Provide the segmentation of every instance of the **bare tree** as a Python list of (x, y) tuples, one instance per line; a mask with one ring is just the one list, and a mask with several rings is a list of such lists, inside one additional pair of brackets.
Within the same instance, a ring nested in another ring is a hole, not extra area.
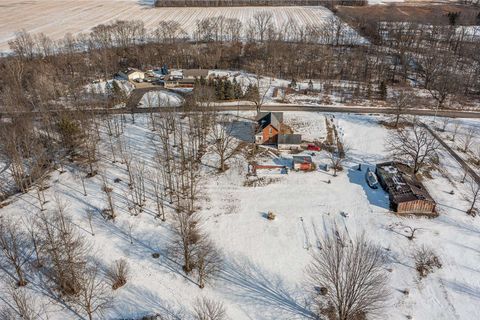
[(199, 299), (195, 302), (194, 311), (194, 320), (224, 320), (228, 319), (225, 309), (222, 303), (214, 301), (204, 297), (205, 298)]
[(249, 33), (251, 39), (256, 39), (261, 42), (264, 42), (270, 30), (274, 29), (273, 20), (273, 14), (267, 11), (260, 11), (254, 15), (249, 23), (247, 33)]
[(391, 132), (387, 138), (387, 150), (391, 152), (397, 159), (409, 162), (412, 166), (414, 175), (417, 173), (423, 168), (425, 164), (433, 160), (439, 145), (437, 140), (432, 136), (424, 126), (415, 119), (414, 120), (411, 127), (403, 128)]
[(12, 286), (7, 289), (8, 301), (9, 299), (11, 309), (8, 309), (0, 311), (0, 318), (7, 320), (33, 320), (42, 319), (43, 314), (44, 312), (38, 308), (36, 303), (31, 303), (36, 299), (30, 294), (29, 294), (26, 288), (18, 288)]
[(221, 270), (222, 260), (220, 253), (211, 240), (204, 234), (202, 236), (198, 246), (195, 252), (195, 266), (198, 276), (198, 283), (200, 288), (204, 288), (207, 281), (212, 278)]
[(394, 92), (391, 98), (389, 99), (391, 104), (395, 111), (395, 128), (398, 128), (399, 121), (401, 116), (404, 114), (405, 110), (411, 107), (413, 101), (412, 97), (412, 93), (402, 89), (399, 90)]
[(107, 204), (108, 207), (103, 209), (102, 214), (106, 219), (110, 220), (111, 219), (114, 223), (116, 216), (115, 207), (112, 195), (113, 190), (114, 189), (109, 186), (107, 176), (106, 178), (106, 173), (101, 174), (102, 180), (102, 191), (104, 192)]
[(470, 127), (464, 134), (461, 140), (462, 144), (462, 150), (463, 152), (467, 152), (471, 146), (473, 142), (474, 138), (476, 134), (476, 130), (474, 127)]
[(451, 140), (454, 141), (455, 141), (457, 135), (460, 128), (461, 122), (459, 120), (455, 120), (453, 123), (452, 135)]
[(467, 210), (467, 214), (474, 216), (476, 215), (476, 210), (475, 208), (477, 200), (480, 198), (480, 186), (475, 179), (471, 178), (468, 183), (469, 187), (468, 192), (468, 200), (471, 204), (469, 209)]
[(83, 240), (83, 237), (77, 234), (75, 227), (70, 221), (64, 205), (57, 199), (57, 208), (52, 212), (42, 212), (38, 217), (37, 226), (39, 231), (38, 235), (39, 241), (39, 245), (42, 249), (40, 252), (42, 256), (41, 260), (44, 267), (42, 271), (47, 275), (54, 287), (60, 294), (71, 297), (77, 296), (81, 289), (81, 278), (87, 263), (87, 253), (89, 248)]
[(222, 172), (226, 170), (225, 163), (236, 154), (238, 153), (239, 149), (239, 144), (236, 138), (232, 134), (233, 129), (231, 120), (230, 122), (227, 116), (223, 117), (219, 117), (216, 124), (212, 130), (213, 149), (215, 153), (219, 156), (220, 160), (219, 169)]
[(195, 213), (190, 214), (179, 211), (174, 216), (174, 236), (172, 239), (171, 249), (174, 255), (180, 257), (183, 263), (183, 270), (188, 274), (194, 269), (195, 263), (195, 253), (198, 246), (198, 242), (201, 240), (201, 236), (198, 224), (198, 220)]
[(31, 255), (29, 251), (29, 243), (28, 238), (21, 229), (20, 224), (16, 221), (2, 219), (0, 222), (0, 239), (1, 259), (14, 269), (17, 277), (17, 286), (25, 286), (27, 282), (24, 271), (24, 266), (28, 261)]
[(332, 147), (328, 155), (331, 165), (334, 171), (333, 176), (337, 176), (337, 172), (342, 169), (342, 165), (345, 161), (346, 159), (346, 155), (350, 150), (350, 146), (345, 142), (341, 143), (337, 143), (337, 147)]
[(111, 296), (104, 280), (100, 276), (100, 272), (98, 264), (94, 263), (87, 266), (83, 272), (81, 273), (79, 278), (80, 288), (79, 292), (73, 301), (87, 316), (89, 320), (93, 320), (97, 313), (100, 317), (106, 309), (111, 305)]
[(402, 223), (396, 223), (389, 225), (388, 229), (394, 231), (396, 230), (394, 229), (401, 229), (402, 231), (402, 235), (403, 235), (409, 240), (414, 240), (416, 232), (423, 229), (423, 228), (416, 227), (412, 227), (408, 225), (406, 225)]
[(321, 243), (321, 250), (316, 251), (313, 256), (313, 261), (307, 270), (310, 283), (316, 290), (316, 302), (320, 311), (333, 307), (338, 320), (348, 320), (361, 318), (368, 314), (377, 312), (384, 306), (389, 294), (387, 287), (388, 280), (385, 270), (385, 256), (381, 248), (367, 240), (362, 236), (355, 239), (351, 245), (345, 246), (347, 238), (335, 231), (336, 236), (328, 235)]
[(129, 270), (127, 262), (125, 259), (119, 259), (114, 261), (114, 262), (108, 270), (107, 269), (106, 275), (112, 286), (112, 289), (115, 290), (123, 286), (127, 283), (128, 273), (129, 275)]
[(162, 220), (162, 221), (166, 221), (165, 212), (165, 208), (164, 203), (166, 196), (165, 178), (163, 177), (163, 173), (162, 169), (157, 167), (155, 170), (153, 185), (154, 195), (155, 195), (155, 199), (157, 210), (156, 218), (158, 218)]
[(447, 127), (451, 120), (449, 117), (443, 117), (441, 122), (442, 124), (441, 131), (444, 132), (445, 132)]

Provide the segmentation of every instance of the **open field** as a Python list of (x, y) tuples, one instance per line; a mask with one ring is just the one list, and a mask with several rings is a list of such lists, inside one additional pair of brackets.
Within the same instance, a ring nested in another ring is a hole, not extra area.
[[(231, 320), (315, 319), (305, 283), (305, 269), (311, 260), (311, 253), (317, 249), (318, 241), (335, 227), (353, 239), (364, 232), (373, 242), (380, 244), (388, 256), (389, 286), (392, 293), (382, 319), (402, 320), (409, 316), (413, 319), (470, 320), (479, 319), (480, 280), (478, 269), (480, 220), (464, 214), (469, 203), (463, 199), (467, 186), (459, 182), (463, 174), (458, 165), (444, 150), (440, 150), (440, 171), (432, 171), (432, 179), (425, 179), (424, 184), (438, 204), (439, 217), (433, 219), (396, 216), (388, 211), (388, 195), (381, 189), (371, 189), (366, 185), (363, 172), (357, 171), (358, 163), (364, 168), (389, 158), (383, 143), (388, 130), (377, 122), (384, 117), (342, 114), (329, 115), (320, 113), (288, 112), (284, 114), (286, 123), (309, 140), (326, 138), (325, 117), (333, 118), (341, 135), (352, 147), (343, 171), (336, 177), (322, 170), (306, 173), (293, 171), (286, 175), (275, 172), (258, 172), (269, 183), (255, 187), (244, 185), (247, 163), (243, 155), (231, 160), (227, 172), (220, 174), (215, 168), (218, 159), (208, 150), (201, 167), (201, 209), (202, 224), (225, 256), (225, 266), (219, 277), (202, 290), (197, 287), (195, 277), (185, 276), (179, 265), (169, 259), (167, 247), (172, 235), (172, 211), (168, 215), (166, 223), (154, 218), (155, 206), (149, 195), (144, 212), (137, 216), (130, 215), (126, 198), (128, 177), (124, 163), (112, 162), (105, 126), (101, 127), (102, 139), (98, 165), (111, 186), (118, 216), (115, 222), (104, 220), (99, 213), (105, 205), (100, 175), (86, 179), (86, 197), (83, 193), (78, 168), (68, 165), (65, 173), (53, 172), (48, 180), (46, 210), (50, 212), (55, 209), (54, 196), (67, 203), (67, 211), (78, 231), (91, 245), (102, 266), (120, 258), (126, 259), (132, 271), (126, 286), (115, 291), (115, 303), (104, 317), (110, 319), (137, 318), (147, 314), (158, 313), (176, 319), (191, 319), (192, 306), (196, 298), (204, 296), (223, 302)], [(137, 116), (135, 123), (126, 120), (124, 138), (135, 161), (143, 161), (150, 172), (155, 164), (156, 133), (149, 129), (148, 116)], [(440, 257), (443, 266), (422, 280), (418, 277), (411, 253), (422, 244), (432, 247)], [(0, 216), (27, 218), (40, 213), (34, 191), (12, 197), (13, 202), (0, 210)], [(51, 299), (42, 289), (42, 279), (31, 276), (27, 289), (37, 303), (44, 302), (50, 319), (77, 319), (68, 309), (47, 303)], [(253, 113), (242, 113), (235, 125), (235, 136), (248, 142), (248, 134)], [(407, 240), (403, 225), (419, 228), (415, 240)], [(261, 163), (276, 163), (279, 159), (267, 153), (256, 157)], [(327, 161), (325, 151), (320, 151), (312, 158), (319, 167)], [(274, 211), (278, 216), (273, 222), (264, 218), (267, 211)], [(94, 212), (92, 234), (87, 218), (88, 210)], [(152, 192), (152, 177), (147, 177), (148, 195)], [(292, 155), (280, 154), (286, 162)], [(161, 253), (158, 259), (151, 258), (154, 252)], [(349, 217), (341, 216), (340, 211), (348, 211)]]
[[(393, 21), (412, 22), (426, 24), (441, 24), (445, 25), (449, 24), (448, 12), (461, 12), (457, 23), (460, 25), (476, 25), (476, 15), (480, 12), (480, 8), (472, 8), (471, 6), (443, 3), (435, 3), (419, 1), (417, 2), (412, 2), (383, 4), (361, 7), (354, 7), (342, 6), (338, 7), (339, 16), (348, 21), (374, 22), (387, 21)], [(380, 1), (377, 3), (383, 3)]]
[(223, 15), (227, 18), (238, 18), (245, 25), (249, 22), (253, 15), (260, 11), (267, 11), (273, 13), (275, 25), (279, 28), (290, 19), (297, 22), (300, 26), (309, 24), (321, 25), (333, 15), (328, 9), (321, 7), (240, 7), (218, 8), (155, 8), (151, 6), (151, 1), (117, 0), (105, 0), (101, 1), (91, 0), (67, 0), (63, 1), (51, 0), (35, 0), (27, 1), (5, 0), (0, 3), (0, 51), (8, 50), (8, 41), (14, 38), (14, 33), (23, 29), (32, 33), (43, 33), (54, 39), (59, 39), (68, 33), (75, 34), (88, 32), (94, 26), (120, 20), (142, 20), (148, 30), (155, 29), (160, 21), (171, 20), (178, 21), (188, 34), (192, 35), (196, 25), (196, 20)]

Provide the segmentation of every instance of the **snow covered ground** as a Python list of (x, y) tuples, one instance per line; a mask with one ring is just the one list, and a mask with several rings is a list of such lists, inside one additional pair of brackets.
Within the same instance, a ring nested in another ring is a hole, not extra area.
[(130, 82), (125, 80), (113, 80), (112, 78), (112, 80), (96, 82), (97, 83), (92, 83), (86, 86), (86, 90), (91, 93), (101, 95), (108, 95), (113, 89), (113, 82), (115, 82), (118, 86), (125, 94), (127, 96), (129, 96), (134, 89), (134, 85)]
[[(87, 179), (87, 197), (83, 193), (78, 173), (71, 167), (64, 174), (51, 173), (50, 188), (45, 192), (50, 200), (55, 194), (68, 203), (68, 210), (79, 231), (94, 247), (93, 251), (104, 265), (118, 258), (127, 258), (132, 272), (126, 286), (116, 290), (114, 307), (106, 314), (109, 319), (129, 318), (157, 312), (187, 319), (196, 297), (206, 296), (224, 303), (230, 318), (235, 320), (314, 319), (305, 286), (305, 271), (318, 240), (335, 226), (353, 238), (362, 232), (385, 249), (389, 257), (391, 298), (382, 318), (395, 320), (412, 319), (474, 320), (480, 318), (480, 273), (478, 263), (480, 259), (480, 219), (465, 215), (468, 204), (463, 197), (467, 187), (459, 182), (462, 173), (458, 165), (446, 152), (442, 152), (441, 165), (448, 173), (433, 172), (433, 179), (425, 181), (425, 185), (437, 202), (440, 216), (436, 219), (399, 217), (389, 212), (387, 194), (380, 189), (374, 190), (365, 185), (364, 172), (356, 171), (359, 162), (368, 167), (387, 158), (383, 141), (388, 131), (377, 122), (383, 117), (349, 114), (331, 114), (339, 131), (352, 147), (345, 168), (337, 177), (321, 170), (309, 173), (291, 172), (287, 175), (266, 173), (272, 179), (269, 184), (259, 187), (244, 186), (247, 163), (243, 157), (232, 160), (228, 171), (220, 175), (213, 167), (215, 158), (207, 153), (204, 160), (202, 189), (204, 193), (201, 211), (203, 225), (225, 256), (225, 268), (218, 279), (201, 291), (192, 279), (184, 275), (180, 266), (168, 259), (166, 247), (171, 233), (170, 219), (165, 224), (153, 218), (154, 203), (149, 200), (145, 211), (138, 216), (130, 216), (124, 197), (128, 179), (124, 164), (113, 162), (108, 152), (106, 136), (100, 162), (101, 170), (109, 179), (118, 213), (115, 223), (103, 220), (98, 213), (92, 220), (95, 236), (91, 236), (86, 215), (87, 210), (100, 211), (105, 205), (99, 176)], [(152, 133), (148, 128), (148, 116), (137, 115), (134, 124), (127, 120), (124, 136), (136, 161), (143, 161), (149, 169), (153, 160)], [(324, 138), (326, 134), (324, 113), (285, 112), (286, 123), (310, 140)], [(411, 255), (414, 249), (423, 244), (432, 247), (440, 257), (443, 267), (422, 280), (418, 278)], [(0, 215), (24, 217), (38, 213), (36, 195), (29, 193), (13, 197), (14, 202), (0, 210)], [(49, 319), (72, 319), (77, 318), (65, 309), (48, 304)], [(402, 228), (391, 230), (396, 223), (421, 228), (412, 242), (404, 236)], [(249, 126), (248, 118), (254, 113), (242, 112), (237, 124), (238, 137), (243, 137)], [(38, 301), (49, 299), (38, 290), (38, 283), (33, 281), (27, 286)], [(323, 150), (313, 157), (317, 164), (327, 163)], [(267, 220), (264, 215), (271, 210), (278, 216), (274, 221)], [(127, 235), (130, 227), (133, 231), (133, 245)], [(152, 259), (152, 252), (161, 252), (160, 259)], [(342, 210), (349, 213), (348, 219), (339, 214)], [(123, 179), (121, 183), (112, 183), (115, 178)], [(409, 296), (401, 293), (409, 289)], [(51, 201), (46, 207), (54, 208)], [(279, 161), (273, 157), (267, 161)], [(292, 155), (282, 154), (286, 159)]]
[(163, 90), (158, 91), (151, 91), (144, 94), (139, 104), (139, 108), (146, 108), (167, 107), (178, 107), (183, 104), (184, 100), (179, 94), (169, 91)]
[[(53, 0), (19, 1), (15, 0), (2, 0), (0, 7), (0, 51), (8, 51), (8, 41), (13, 39), (15, 32), (23, 30), (36, 34), (43, 33), (55, 40), (61, 39), (68, 33), (72, 34), (87, 33), (96, 25), (110, 23), (116, 20), (139, 20), (143, 21), (148, 31), (156, 29), (160, 21), (173, 20), (178, 22), (188, 35), (192, 36), (195, 29), (197, 20), (220, 16), (228, 18), (238, 18), (245, 26), (255, 14), (261, 11), (266, 11), (272, 13), (274, 23), (277, 29), (291, 19), (301, 27), (309, 24), (323, 26), (332, 18), (334, 13), (323, 7), (240, 7), (190, 8), (186, 7), (168, 8), (156, 8), (151, 5), (154, 1), (118, 0), (104, 0), (100, 1), (92, 0), (65, 0), (61, 1)], [(355, 33), (351, 28), (344, 26), (351, 32)]]
[[(437, 134), (444, 138), (444, 139), (451, 148), (456, 151), (459, 156), (464, 160), (480, 175), (480, 123), (477, 121), (464, 119), (460, 121), (456, 119), (448, 119), (448, 117), (444, 132), (443, 129), (445, 118), (438, 118), (435, 124), (431, 126), (438, 128)], [(465, 145), (467, 147), (465, 153)]]

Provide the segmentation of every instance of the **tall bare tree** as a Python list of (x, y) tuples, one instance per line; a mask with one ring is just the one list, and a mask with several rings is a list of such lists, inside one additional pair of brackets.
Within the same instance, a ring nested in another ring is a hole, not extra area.
[(25, 286), (27, 282), (25, 275), (24, 266), (29, 260), (31, 255), (30, 244), (27, 235), (22, 230), (20, 224), (16, 221), (4, 219), (0, 219), (0, 238), (1, 260), (13, 268), (17, 277), (17, 286)]
[(407, 91), (403, 89), (401, 89), (397, 91), (394, 91), (389, 101), (395, 111), (395, 128), (398, 128), (400, 117), (405, 113), (406, 109), (411, 108), (412, 106), (413, 99), (412, 97), (412, 93)]
[(100, 276), (99, 264), (95, 263), (91, 263), (84, 269), (79, 278), (79, 285), (80, 289), (74, 300), (75, 305), (79, 307), (87, 316), (89, 320), (93, 320), (95, 315), (98, 315), (100, 319), (104, 312), (111, 304), (112, 299), (107, 284)]
[(410, 127), (402, 128), (392, 131), (387, 138), (386, 143), (387, 150), (391, 152), (397, 159), (409, 162), (412, 166), (414, 174), (418, 173), (428, 162), (432, 161), (436, 154), (436, 150), (439, 148), (439, 143), (417, 119), (414, 119)]
[(188, 274), (195, 268), (195, 253), (197, 249), (199, 241), (201, 240), (201, 234), (199, 228), (199, 222), (195, 213), (190, 214), (181, 211), (174, 214), (174, 236), (172, 239), (171, 249), (174, 255), (179, 257), (183, 264), (183, 270)]
[(474, 138), (476, 134), (477, 133), (476, 128), (471, 127), (466, 130), (466, 131), (462, 136), (461, 143), (462, 141), (462, 150), (463, 152), (467, 152), (471, 146), (474, 140)]
[(471, 178), (468, 183), (468, 188), (469, 186), (468, 192), (468, 196), (467, 200), (471, 203), (470, 207), (467, 211), (467, 213), (473, 216), (477, 215), (476, 214), (476, 210), (475, 208), (477, 201), (480, 197), (480, 184), (475, 181), (475, 179)]
[(227, 116), (217, 118), (217, 123), (213, 127), (211, 135), (213, 144), (213, 149), (215, 153), (220, 157), (219, 169), (222, 173), (226, 168), (226, 162), (236, 154), (238, 153), (239, 149), (239, 144), (237, 140), (233, 135), (233, 128), (232, 123)]
[(377, 312), (384, 306), (388, 296), (387, 284), (388, 280), (385, 269), (386, 258), (381, 248), (367, 240), (364, 236), (356, 238), (352, 244), (346, 245), (347, 241), (345, 236), (334, 230), (335, 235), (327, 235), (321, 242), (321, 250), (316, 251), (313, 255), (313, 260), (307, 271), (307, 275), (312, 287), (316, 288), (315, 299), (319, 310), (324, 310), (333, 307), (336, 315), (336, 319), (343, 320), (349, 320), (362, 318), (369, 314)]
[(198, 283), (200, 288), (204, 288), (207, 281), (211, 279), (221, 270), (222, 264), (222, 260), (221, 255), (219, 251), (208, 237), (208, 236), (202, 233), (198, 246), (195, 251), (195, 266), (198, 276)]

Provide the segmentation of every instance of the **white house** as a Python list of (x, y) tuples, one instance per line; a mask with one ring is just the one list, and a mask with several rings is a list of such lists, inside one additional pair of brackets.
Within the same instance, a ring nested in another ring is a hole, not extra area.
[(139, 79), (143, 79), (145, 78), (145, 74), (143, 71), (133, 68), (129, 68), (129, 69), (123, 72), (119, 72), (119, 75), (127, 80), (131, 81)]

